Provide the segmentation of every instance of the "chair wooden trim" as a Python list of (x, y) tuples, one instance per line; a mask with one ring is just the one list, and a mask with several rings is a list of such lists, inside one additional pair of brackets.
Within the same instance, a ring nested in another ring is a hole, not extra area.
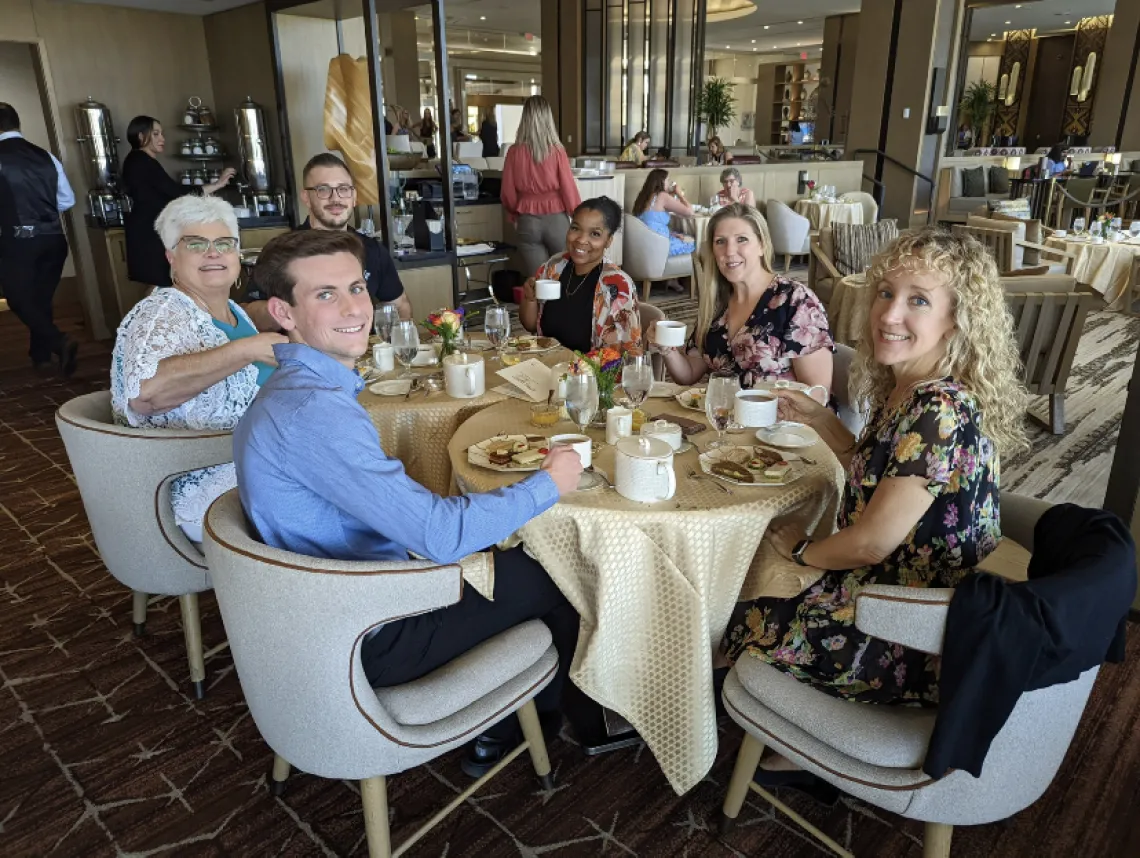
[(1097, 302), (1097, 296), (1083, 292), (1059, 293), (1007, 293), (1006, 299), (1014, 320), (1015, 337), (1022, 363), (1024, 383), (1030, 394), (1049, 396), (1049, 419), (1046, 425), (1053, 434), (1061, 435), (1065, 431), (1064, 398), (1067, 381), (1088, 313)]
[(952, 225), (952, 233), (957, 236), (970, 236), (976, 239), (989, 249), (996, 261), (1000, 272), (1003, 276), (1014, 270), (1014, 248), (1019, 247), (1039, 251), (1066, 261), (1066, 273), (1071, 275), (1076, 259), (1076, 255), (1068, 251), (1024, 240), (1016, 239), (1013, 230), (995, 229), (963, 225)]

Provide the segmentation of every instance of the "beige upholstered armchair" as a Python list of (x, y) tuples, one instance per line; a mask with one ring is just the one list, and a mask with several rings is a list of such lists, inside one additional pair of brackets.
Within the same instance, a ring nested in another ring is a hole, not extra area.
[[(659, 307), (643, 302), (639, 302), (640, 323), (643, 336), (642, 349), (644, 353), (650, 353), (650, 344), (648, 338), (648, 334), (651, 324), (665, 319), (666, 315)], [(664, 356), (659, 353), (652, 353), (651, 360), (653, 368), (654, 378), (658, 380), (662, 379), (664, 374)], [(694, 262), (697, 257), (693, 255)]]
[[(219, 497), (206, 514), (204, 546), (240, 683), (258, 729), (275, 754), (271, 787), (280, 795), (292, 766), (316, 776), (360, 781), (369, 854), (375, 858), (401, 854), (524, 750), (546, 786), (551, 783), (549, 758), (532, 698), (552, 680), (558, 664), (549, 629), (540, 621), (527, 622), (489, 640), (419, 680), (386, 689), (371, 689), (359, 656), (365, 635), (388, 621), (436, 609), (459, 601), (463, 586), (459, 564), (439, 566), (427, 561), (355, 562), (315, 559), (268, 547), (253, 539), (236, 490)], [(393, 852), (390, 842), (386, 776), (426, 763), (471, 740), (484, 728), (517, 711), (525, 738), (496, 768), (481, 777)]]
[[(625, 213), (623, 221), (622, 269), (636, 282), (640, 282), (642, 289), (640, 301), (648, 301), (653, 282), (693, 276), (692, 254), (669, 255), (670, 239), (655, 232), (633, 214)], [(695, 284), (690, 286), (690, 298), (695, 295)]]
[(809, 219), (799, 214), (781, 200), (768, 199), (766, 209), (766, 219), (768, 224), (774, 256), (784, 256), (784, 273), (789, 272), (792, 256), (810, 254), (810, 241), (811, 223)]
[(56, 413), (56, 423), (67, 451), (99, 554), (112, 575), (133, 591), (133, 622), (136, 636), (145, 632), (148, 594), (178, 596), (192, 681), (198, 699), (204, 696), (205, 667), (200, 624), (198, 594), (211, 588), (205, 557), (176, 524), (170, 501), (171, 483), (185, 472), (232, 461), (232, 437), (230, 431), (201, 431), (130, 428), (114, 424), (108, 391), (83, 395), (65, 403)]
[[(838, 854), (851, 858), (851, 854), (751, 780), (766, 745), (842, 791), (884, 810), (925, 822), (924, 858), (948, 858), (953, 825), (978, 825), (1005, 819), (1035, 802), (1049, 786), (1061, 763), (1080, 720), (1098, 669), (1087, 670), (1074, 681), (1023, 694), (989, 750), (980, 779), (960, 770), (934, 781), (922, 769), (938, 710), (858, 704), (836, 698), (801, 683), (754, 657), (741, 658), (726, 679), (723, 696), (729, 715), (746, 731), (723, 806), (722, 833), (732, 827), (750, 787)], [(873, 584), (861, 590), (856, 602), (856, 626), (862, 632), (932, 654), (941, 653), (952, 589), (921, 589)], [(1013, 494), (1002, 494), (1002, 522), (1004, 534), (1032, 550), (1034, 526), (1049, 504)]]

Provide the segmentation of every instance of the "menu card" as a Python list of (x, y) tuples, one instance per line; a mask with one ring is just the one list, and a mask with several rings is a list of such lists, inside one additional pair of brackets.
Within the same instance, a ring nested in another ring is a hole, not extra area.
[(537, 359), (532, 358), (513, 366), (504, 367), (496, 373), (509, 383), (493, 388), (499, 393), (528, 401), (537, 402), (545, 401), (550, 390), (551, 374), (550, 368)]

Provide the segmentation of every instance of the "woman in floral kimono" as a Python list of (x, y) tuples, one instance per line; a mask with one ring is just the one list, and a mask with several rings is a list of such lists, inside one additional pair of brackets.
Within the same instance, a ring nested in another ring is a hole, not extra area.
[[(605, 196), (582, 202), (574, 211), (566, 238), (566, 251), (543, 264), (534, 277), (525, 282), (519, 312), (520, 323), (529, 331), (555, 338), (565, 347), (585, 353), (609, 344), (623, 350), (630, 346), (640, 348), (642, 333), (635, 285), (629, 276), (605, 257), (622, 222), (622, 212), (617, 203)], [(560, 298), (539, 304), (535, 292), (536, 279), (560, 280), (561, 284)]]
[[(801, 394), (780, 390), (781, 417), (811, 424), (846, 465), (847, 481), (836, 533), (816, 541), (807, 539), (801, 525), (773, 525), (768, 536), (781, 556), (820, 571), (820, 580), (793, 599), (761, 599), (741, 605), (724, 641), (729, 661), (753, 656), (826, 693), (860, 703), (929, 706), (938, 704), (938, 658), (860, 633), (854, 626), (855, 598), (863, 587), (875, 584), (954, 588), (1000, 541), (999, 454), (1010, 455), (1027, 446), (1023, 423), (1028, 396), (1021, 382), (1012, 321), (994, 260), (978, 241), (930, 228), (900, 237), (875, 258), (867, 274), (867, 321), (853, 371), (852, 394), (870, 407), (870, 419), (860, 439), (853, 438), (833, 413)], [(787, 762), (777, 757), (762, 763), (757, 779), (770, 785), (821, 785), (804, 772), (790, 772)]]
[(684, 349), (660, 347), (671, 378), (681, 384), (694, 384), (710, 371), (727, 370), (736, 372), (744, 389), (763, 381), (790, 380), (831, 389), (833, 344), (824, 307), (808, 286), (774, 272), (772, 245), (766, 221), (756, 209), (738, 202), (720, 209), (710, 220), (701, 254), (705, 277), (701, 283), (696, 328)]

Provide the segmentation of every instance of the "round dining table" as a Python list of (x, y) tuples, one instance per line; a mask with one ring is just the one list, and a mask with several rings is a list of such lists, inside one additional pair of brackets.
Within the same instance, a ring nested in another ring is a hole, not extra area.
[[(731, 485), (701, 474), (698, 455), (715, 433), (707, 429), (693, 437), (696, 447), (673, 457), (677, 489), (672, 499), (651, 503), (629, 501), (608, 484), (569, 494), (516, 533), (528, 552), (541, 563), (581, 616), (579, 642), (569, 676), (592, 699), (624, 716), (648, 744), (678, 795), (698, 784), (713, 765), (717, 748), (717, 723), (712, 681), (713, 658), (737, 601), (761, 596), (792, 597), (817, 580), (818, 572), (781, 559), (763, 538), (772, 520), (789, 515), (820, 536), (833, 531), (844, 473), (832, 451), (821, 443), (803, 451), (802, 476), (782, 487)], [(453, 475), (461, 492), (491, 491), (518, 481), (529, 474), (491, 470), (468, 462), (468, 447), (500, 433), (535, 434), (526, 402), (504, 401), (482, 409), (461, 425), (448, 445)], [(594, 468), (613, 479), (616, 449), (604, 443), (604, 430), (588, 430), (595, 442)], [(642, 407), (652, 418), (671, 413), (705, 423), (699, 412), (683, 410), (674, 400), (650, 399)], [(541, 432), (548, 435), (578, 431), (565, 421)], [(743, 444), (756, 442), (753, 434), (727, 435)]]
[(835, 341), (855, 347), (863, 335), (863, 329), (866, 321), (865, 316), (866, 281), (864, 272), (843, 277), (835, 283), (827, 309), (828, 320), (831, 334)]
[[(399, 378), (400, 370), (370, 377), (358, 400), (368, 413), (378, 433), (381, 447), (387, 455), (400, 460), (411, 478), (436, 494), (446, 496), (453, 494), (452, 469), (447, 449), (448, 443), (464, 421), (488, 406), (512, 398), (493, 389), (506, 383), (495, 374), (503, 367), (492, 350), (484, 353), (485, 392), (476, 398), (454, 398), (442, 390), (433, 392), (425, 388), (417, 388), (408, 395), (378, 395), (369, 389), (375, 382)], [(560, 347), (550, 352), (535, 354), (534, 358), (549, 366), (570, 360), (574, 353)], [(421, 377), (440, 373), (440, 366), (415, 368), (416, 377)]]
[[(1096, 245), (1088, 236), (1079, 237), (1071, 236), (1062, 237), (1050, 236), (1046, 241), (1046, 245), (1070, 252), (1075, 256), (1072, 267), (1072, 274), (1078, 282), (1091, 288), (1102, 295), (1109, 310), (1125, 310), (1130, 290), (1134, 260), (1140, 257), (1140, 241), (1129, 238), (1121, 241), (1105, 241)], [(1048, 261), (1048, 255), (1043, 253), (1044, 261)]]
[(818, 231), (828, 227), (835, 223), (862, 224), (864, 220), (864, 213), (862, 205), (856, 202), (826, 202), (810, 199), (798, 199), (795, 204), (795, 211), (801, 215), (809, 219), (812, 231)]

